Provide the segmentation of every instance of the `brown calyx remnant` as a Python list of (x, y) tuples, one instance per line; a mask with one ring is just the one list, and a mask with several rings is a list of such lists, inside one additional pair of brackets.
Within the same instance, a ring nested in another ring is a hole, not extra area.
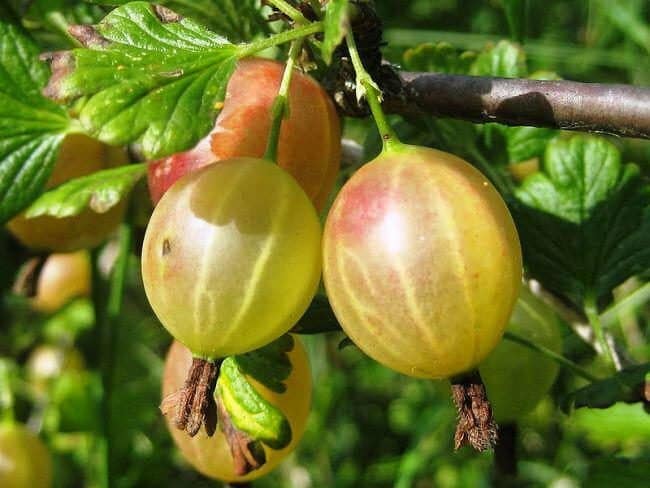
[(220, 399), (217, 396), (217, 408), (219, 421), (219, 425), (225, 436), (229, 445), (234, 464), (234, 471), (238, 476), (242, 476), (252, 471), (261, 467), (266, 462), (266, 458), (264, 450), (260, 442), (253, 439), (246, 434), (236, 428), (232, 422), (228, 413)]
[(164, 399), (160, 407), (163, 415), (174, 414), (173, 423), (178, 429), (183, 430), (192, 437), (198, 433), (201, 426), (205, 426), (206, 434), (211, 437), (216, 432), (217, 418), (216, 406), (213, 397), (220, 366), (220, 362), (213, 362), (198, 358), (194, 358), (182, 389)]
[(33, 298), (37, 293), (37, 287), (39, 278), (47, 257), (46, 255), (32, 257), (21, 267), (17, 275), (12, 288), (12, 292), (17, 295), (20, 295), (29, 298)]
[(163, 6), (159, 5), (153, 5), (154, 12), (161, 22), (166, 23), (170, 23), (177, 22), (181, 21), (183, 17), (175, 12)]
[(494, 448), (497, 441), (497, 426), (494, 420), (491, 406), (487, 397), (486, 389), (477, 370), (464, 376), (452, 379), (452, 397), (458, 412), (458, 420), (454, 438), (456, 450), (466, 445), (470, 445), (479, 452)]

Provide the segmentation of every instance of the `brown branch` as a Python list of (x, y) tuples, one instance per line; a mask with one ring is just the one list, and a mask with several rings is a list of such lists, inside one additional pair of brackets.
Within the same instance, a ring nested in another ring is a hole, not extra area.
[(509, 125), (520, 125), (606, 133), (615, 135), (650, 139), (650, 88), (611, 84), (585, 83), (566, 81), (548, 81), (467, 76), (432, 73), (415, 73), (401, 72), (402, 90), (398, 97), (388, 95), (385, 105), (389, 112), (404, 114), (424, 113), (438, 116), (462, 119), (480, 123), (493, 122)]

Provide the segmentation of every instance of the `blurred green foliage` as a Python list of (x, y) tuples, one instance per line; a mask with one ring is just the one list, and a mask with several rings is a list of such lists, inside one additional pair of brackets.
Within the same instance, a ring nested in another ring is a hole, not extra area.
[[(133, 258), (123, 312), (114, 332), (116, 339), (112, 398), (107, 410), (100, 405), (99, 350), (91, 303), (85, 299), (74, 301), (52, 316), (39, 316), (21, 299), (8, 293), (18, 266), (27, 256), (0, 230), (0, 354), (20, 365), (16, 379), (16, 418), (40, 429), (55, 457), (56, 487), (97, 487), (97, 435), (107, 414), (116, 487), (208, 487), (221, 486), (190, 469), (175, 449), (158, 409), (163, 358), (171, 339), (153, 317), (139, 282), (139, 263)], [(342, 335), (331, 333), (306, 337), (315, 385), (313, 407), (306, 434), (297, 451), (271, 475), (253, 483), (257, 488), (386, 487), (407, 488), (495, 486), (506, 482), (493, 469), (493, 453), (454, 452), (452, 442), (456, 415), (450, 400), (448, 383), (408, 379), (369, 360), (355, 347), (338, 348)], [(519, 423), (518, 447), (519, 473), (515, 486), (610, 487), (641, 487), (650, 472), (650, 418), (640, 405), (617, 404), (605, 410), (580, 409), (567, 416), (558, 409), (559, 400), (585, 383), (563, 369), (550, 395)], [(644, 0), (529, 0), (520, 32), (525, 35), (523, 47), (528, 59), (528, 73), (502, 73), (524, 76), (537, 70), (556, 72), (562, 77), (586, 81), (650, 84), (650, 3)], [(405, 63), (404, 51), (424, 42), (449, 44), (428, 65), (411, 57), (412, 69), (432, 69), (444, 65), (448, 71), (466, 72), (476, 55), (455, 56), (468, 50), (481, 51), (487, 42), (508, 38), (511, 33), (501, 0), (376, 0), (377, 8), (386, 28), (387, 56), (396, 63)], [(445, 148), (467, 157), (486, 157), (502, 166), (541, 154), (549, 137), (547, 130), (539, 132), (538, 143), (532, 148), (494, 147), (501, 134), (512, 130), (509, 141), (516, 141), (519, 132), (536, 129), (477, 128), (462, 122), (446, 124), (430, 119), (397, 121), (400, 134), (410, 141)], [(89, 369), (64, 373), (50, 383), (44, 397), (32, 391), (24, 366), (32, 350), (44, 343), (80, 350)], [(60, 28), (60, 17), (38, 7), (46, 4), (37, 1), (26, 17), (42, 45), (61, 47), (68, 41)], [(620, 318), (628, 345), (638, 360), (648, 359), (647, 341), (650, 312), (647, 308)], [(596, 373), (601, 368), (593, 353), (564, 326), (564, 353)], [(645, 141), (617, 140), (625, 161), (634, 160), (647, 174), (650, 145)], [(377, 146), (371, 122), (347, 121), (346, 134), (367, 145), (366, 160)], [(63, 18), (98, 19), (104, 7), (83, 5), (79, 2), (56, 2), (74, 6)], [(24, 3), (12, 0), (20, 8)]]

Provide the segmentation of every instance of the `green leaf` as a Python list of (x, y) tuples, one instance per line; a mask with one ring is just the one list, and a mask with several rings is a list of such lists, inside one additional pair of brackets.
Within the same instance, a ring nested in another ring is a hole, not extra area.
[(146, 174), (148, 166), (144, 163), (115, 168), (96, 172), (87, 176), (71, 180), (41, 195), (26, 211), (26, 217), (31, 218), (46, 215), (62, 218), (76, 215), (89, 208), (98, 213), (104, 213), (117, 204), (128, 194), (138, 180)]
[(282, 449), (290, 443), (292, 436), (290, 425), (283, 413), (275, 406), (261, 396), (249, 381), (240, 368), (235, 357), (228, 357), (221, 364), (220, 373), (215, 392), (216, 400), (222, 404), (236, 429), (246, 434), (254, 441), (260, 441), (274, 449)]
[(501, 126), (505, 137), (507, 154), (509, 163), (516, 163), (538, 157), (542, 157), (550, 140), (558, 134), (558, 131), (552, 129), (531, 127), (515, 127)]
[(516, 42), (523, 42), (525, 37), (526, 29), (526, 20), (527, 0), (504, 0), (503, 4), (510, 30), (511, 36)]
[(592, 408), (607, 408), (618, 402), (634, 403), (641, 402), (647, 393), (650, 370), (650, 363), (646, 363), (619, 372), (613, 376), (589, 385), (573, 392), (564, 399), (561, 405), (564, 411), (569, 411), (573, 408), (587, 407)]
[(67, 101), (89, 97), (81, 109), (80, 120), (89, 133), (110, 144), (119, 146), (138, 141), (146, 158), (153, 159), (185, 150), (192, 146), (212, 128), (219, 101), (223, 101), (227, 82), (234, 68), (240, 49), (226, 40), (201, 26), (162, 7), (156, 7), (144, 2), (133, 2), (113, 10), (97, 27), (79, 26), (72, 31), (87, 47), (58, 55), (53, 62), (54, 73), (47, 88), (47, 94), (59, 100)]
[(0, 224), (5, 222), (23, 209), (42, 191), (51, 173), (63, 136), (69, 125), (69, 120), (64, 110), (42, 96), (40, 91), (48, 79), (48, 71), (46, 66), (38, 60), (38, 48), (20, 28), (0, 18)]
[(403, 56), (403, 61), (405, 69), (410, 71), (425, 72), (437, 72), (451, 74), (468, 74), (472, 65), (476, 58), (476, 53), (467, 51), (461, 53), (449, 43), (441, 42), (436, 44), (430, 43), (426, 43), (407, 50)]
[(289, 359), (287, 353), (294, 348), (294, 339), (287, 334), (264, 347), (251, 352), (235, 356), (234, 359), (242, 372), (258, 381), (271, 390), (277, 393), (283, 393), (287, 390), (284, 382), (293, 370)]
[(321, 49), (323, 58), (326, 64), (330, 64), (332, 60), (332, 56), (335, 49), (342, 41), (350, 29), (349, 8), (349, 0), (329, 0), (325, 7), (324, 26), (324, 37)]
[(494, 46), (490, 46), (480, 53), (470, 69), (470, 74), (477, 76), (490, 76), (510, 78), (519, 78), (527, 76), (527, 70), (525, 52), (517, 45), (507, 41), (500, 41)]
[(574, 136), (567, 139), (554, 139), (547, 147), (541, 171), (528, 177), (515, 193), (517, 199), (512, 208), (517, 224), (527, 266), (531, 276), (536, 278), (548, 289), (572, 301), (578, 308), (582, 308), (586, 297), (591, 296), (598, 299), (608, 298), (612, 289), (630, 277), (650, 269), (650, 190), (641, 180), (638, 168), (634, 164), (622, 165), (618, 148), (601, 138), (586, 136)]
[(650, 470), (650, 460), (641, 458), (637, 459), (628, 459), (608, 456), (589, 462), (588, 476), (583, 485), (584, 486), (599, 488), (611, 487), (624, 488), (635, 488), (644, 483), (640, 480), (646, 479)]
[[(267, 23), (262, 14), (262, 10), (258, 6), (256, 0), (157, 0), (156, 4), (165, 6), (185, 16), (192, 18), (234, 42), (249, 41), (257, 34), (268, 32)], [(132, 0), (86, 0), (95, 3), (109, 5), (123, 5), (128, 3)]]

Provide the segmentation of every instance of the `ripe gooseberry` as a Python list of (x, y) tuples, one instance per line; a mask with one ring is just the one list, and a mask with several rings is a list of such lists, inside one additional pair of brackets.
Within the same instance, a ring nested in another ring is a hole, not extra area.
[(344, 185), (329, 212), (323, 238), (323, 273), (326, 290), (335, 313), (346, 333), (366, 354), (383, 364), (406, 375), (425, 378), (447, 378), (470, 370), (483, 360), (500, 340), (519, 292), (522, 269), (520, 245), (514, 224), (505, 204), (498, 193), (482, 174), (468, 163), (453, 155), (428, 148), (400, 145), (365, 165)]
[[(266, 59), (251, 58), (241, 60), (229, 81), (223, 108), (218, 117), (213, 131), (192, 149), (151, 163), (148, 170), (148, 181), (152, 200), (156, 203), (172, 184), (184, 174), (216, 161), (221, 161), (236, 157), (263, 158), (271, 126), (271, 110), (282, 79), (284, 64)], [(289, 115), (282, 123), (278, 145), (277, 163), (295, 178), (318, 210), (322, 210), (335, 181), (341, 159), (340, 124), (335, 108), (328, 95), (317, 82), (307, 75), (294, 71), (289, 90)]]
[[(57, 218), (49, 216), (42, 216), (28, 219), (22, 214), (12, 219), (7, 225), (11, 233), (24, 245), (33, 249), (66, 252), (95, 247), (106, 239), (109, 234), (120, 224), (124, 211), (124, 204), (120, 203), (104, 213), (99, 213), (87, 208), (79, 214), (71, 217)], [(51, 176), (45, 188), (52, 188), (72, 179), (91, 174), (97, 171), (126, 163), (126, 154), (122, 149), (109, 146), (83, 134), (70, 134), (64, 139)]]
[(62, 253), (49, 255), (39, 273), (36, 289), (36, 294), (32, 300), (32, 304), (34, 308), (44, 313), (53, 313), (75, 297), (86, 296), (90, 293), (91, 271), (90, 258), (87, 251), (81, 250), (73, 253)]
[(35, 348), (30, 354), (27, 360), (26, 365), (27, 374), (30, 384), (38, 394), (45, 394), (52, 381), (58, 378), (64, 373), (83, 370), (85, 363), (82, 355), (77, 349), (47, 344), (43, 344)]
[[(493, 408), (495, 419), (500, 422), (512, 422), (532, 410), (547, 393), (553, 384), (559, 371), (559, 367), (557, 363), (541, 354), (515, 342), (503, 340), (480, 366), (479, 370)], [(527, 288), (522, 288), (520, 296), (516, 304), (507, 329), (557, 353), (561, 353), (562, 343), (559, 327), (559, 319), (553, 310), (534, 295)]]
[[(179, 430), (173, 425), (170, 418), (166, 417), (168, 428), (176, 444), (187, 461), (196, 469), (204, 475), (227, 482), (241, 482), (248, 481), (261, 477), (273, 469), (294, 450), (304, 433), (310, 408), (312, 383), (309, 365), (306, 353), (299, 339), (294, 336), (294, 348), (287, 354), (293, 369), (285, 382), (286, 388), (285, 393), (276, 393), (250, 377), (248, 379), (259, 394), (282, 412), (288, 420), (292, 433), (292, 440), (284, 449), (276, 450), (264, 446), (267, 461), (258, 469), (240, 477), (236, 474), (228, 443), (222, 431), (218, 429), (214, 436), (210, 437), (202, 430), (194, 437), (190, 437), (184, 432)], [(163, 399), (183, 387), (185, 379), (192, 363), (192, 353), (179, 342), (173, 342), (166, 359), (162, 387)]]
[(0, 486), (8, 488), (49, 488), (52, 483), (52, 462), (50, 454), (47, 448), (39, 438), (25, 427), (19, 424), (9, 423), (0, 424)]
[(321, 270), (320, 224), (314, 207), (293, 178), (276, 165), (264, 160), (249, 158), (235, 158), (188, 174), (172, 186), (155, 208), (145, 234), (142, 253), (142, 272), (145, 290), (151, 306), (165, 328), (197, 356), (204, 359), (215, 359), (252, 350), (267, 344), (289, 330), (306, 310), (317, 288)]

